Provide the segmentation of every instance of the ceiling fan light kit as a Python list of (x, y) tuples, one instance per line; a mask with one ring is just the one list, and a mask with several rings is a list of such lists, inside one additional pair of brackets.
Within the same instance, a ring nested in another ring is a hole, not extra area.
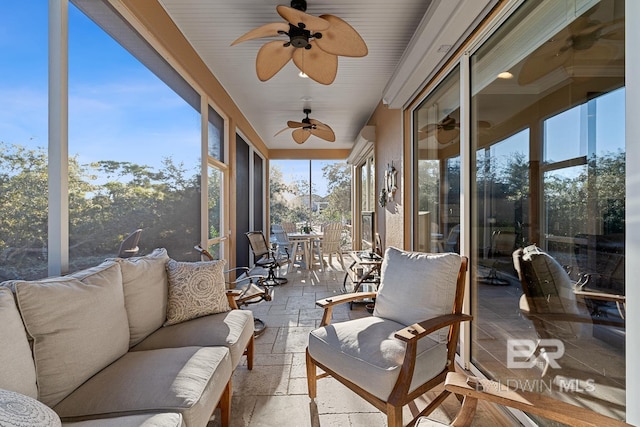
[(338, 56), (361, 57), (368, 55), (368, 49), (365, 42), (355, 29), (342, 19), (333, 15), (324, 14), (317, 17), (306, 13), (307, 5), (306, 0), (291, 0), (291, 7), (280, 5), (276, 8), (279, 15), (288, 22), (284, 23), (270, 23), (254, 29), (248, 32), (233, 42), (231, 46), (245, 41), (266, 37), (277, 37), (283, 35), (289, 37), (288, 41), (271, 41), (262, 46), (257, 55), (256, 62), (256, 70), (258, 78), (262, 81), (267, 81), (276, 74), (291, 60), (305, 74), (316, 82), (327, 85), (333, 83), (337, 74)]

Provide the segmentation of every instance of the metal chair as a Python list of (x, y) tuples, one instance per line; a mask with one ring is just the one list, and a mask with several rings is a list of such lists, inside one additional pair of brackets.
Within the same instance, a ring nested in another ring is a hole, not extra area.
[(118, 258), (128, 258), (136, 255), (139, 251), (138, 245), (142, 229), (137, 229), (128, 235), (121, 243), (118, 252)]
[[(237, 267), (224, 271), (227, 287), (227, 292), (233, 296), (233, 300), (235, 304), (235, 309), (264, 301), (271, 301), (271, 295), (268, 288), (264, 284), (265, 276), (261, 275), (251, 275), (251, 270), (247, 267)], [(254, 336), (257, 337), (263, 333), (266, 328), (265, 322), (258, 318), (254, 318)], [(194, 247), (200, 254), (204, 258), (211, 261), (215, 258), (205, 249), (198, 245)]]
[(246, 233), (252, 251), (254, 255), (254, 264), (259, 267), (268, 269), (268, 274), (264, 284), (267, 286), (275, 286), (288, 283), (288, 278), (277, 277), (274, 271), (282, 265), (287, 264), (290, 260), (278, 260), (274, 252), (269, 247), (262, 231), (252, 231)]

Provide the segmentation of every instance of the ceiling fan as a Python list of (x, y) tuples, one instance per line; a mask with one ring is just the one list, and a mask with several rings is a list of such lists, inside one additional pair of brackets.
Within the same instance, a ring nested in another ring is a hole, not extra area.
[[(460, 132), (459, 130), (460, 124), (457, 120), (449, 115), (437, 123), (428, 124), (419, 129), (418, 136), (419, 140), (423, 140), (429, 136), (434, 136), (439, 144), (447, 144), (455, 140), (459, 136)], [(479, 120), (476, 125), (480, 128), (488, 128), (492, 125), (487, 121)]]
[(296, 129), (291, 133), (295, 143), (302, 144), (312, 135), (330, 142), (335, 142), (335, 135), (332, 129), (327, 125), (316, 120), (308, 118), (311, 110), (306, 107), (303, 111), (306, 116), (301, 122), (291, 121), (287, 121), (287, 127), (276, 133), (274, 137), (289, 129)]
[(281, 5), (277, 6), (277, 13), (288, 22), (269, 23), (252, 30), (235, 40), (231, 45), (258, 38), (286, 35), (289, 41), (271, 41), (263, 45), (258, 52), (256, 60), (256, 69), (258, 77), (261, 81), (267, 81), (279, 71), (292, 59), (296, 66), (305, 74), (312, 79), (322, 84), (328, 85), (334, 81), (337, 73), (338, 56), (361, 57), (368, 55), (368, 49), (363, 39), (347, 22), (333, 15), (323, 14), (318, 17), (305, 13), (307, 6), (306, 0), (291, 0), (291, 7)]
[(525, 61), (518, 76), (518, 84), (527, 85), (550, 73), (560, 66), (566, 68), (574, 64), (574, 60), (581, 59), (588, 61), (591, 67), (595, 61), (608, 62), (616, 58), (617, 48), (612, 41), (624, 41), (624, 19), (621, 18), (602, 23), (589, 17), (596, 11), (597, 6), (579, 17), (553, 37), (534, 51)]

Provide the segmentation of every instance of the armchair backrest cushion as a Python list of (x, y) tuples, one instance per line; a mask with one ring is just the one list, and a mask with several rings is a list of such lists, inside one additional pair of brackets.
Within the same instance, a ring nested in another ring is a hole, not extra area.
[[(381, 268), (381, 279), (373, 315), (393, 320), (406, 326), (441, 315), (452, 313), (456, 291), (457, 279), (461, 264), (461, 256), (454, 253), (445, 253), (435, 254), (403, 251), (390, 246), (386, 251)], [(435, 333), (434, 338), (441, 342), (446, 342), (448, 333), (448, 327)]]
[(565, 269), (560, 265), (556, 259), (535, 245), (531, 245), (522, 249), (522, 256), (521, 273), (526, 280), (527, 285), (523, 290), (529, 299), (529, 305), (533, 303), (536, 307), (531, 307), (537, 313), (578, 313), (574, 291), (574, 284)]
[(146, 337), (161, 327), (166, 319), (167, 307), (168, 280), (166, 266), (169, 258), (165, 248), (157, 248), (149, 255), (125, 259), (115, 259), (120, 265), (122, 273), (122, 282), (124, 291), (125, 305), (128, 317), (130, 334), (130, 348), (140, 342)]
[(23, 394), (37, 399), (36, 373), (33, 358), (24, 326), (15, 302), (13, 293), (9, 288), (0, 287), (0, 388)]
[(125, 354), (129, 347), (129, 327), (125, 308), (120, 265), (113, 261), (106, 261), (97, 266), (66, 276), (33, 281), (15, 281), (15, 294), (28, 336), (33, 340), (33, 349), (39, 393), (38, 399), (50, 407), (54, 406), (93, 375)]

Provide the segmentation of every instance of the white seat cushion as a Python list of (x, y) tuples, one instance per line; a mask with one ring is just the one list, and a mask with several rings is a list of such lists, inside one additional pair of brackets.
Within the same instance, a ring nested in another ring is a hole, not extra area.
[(10, 289), (0, 287), (0, 388), (20, 393), (37, 399), (36, 372), (34, 362), (24, 326), (14, 300), (14, 296)]
[[(375, 317), (366, 317), (321, 327), (311, 332), (309, 336), (309, 353), (317, 362), (330, 368), (338, 374), (383, 400), (387, 399), (399, 375), (406, 347), (405, 343), (394, 337), (395, 332), (406, 326), (391, 320)], [(414, 389), (435, 376), (445, 368), (447, 353), (446, 345), (440, 344), (427, 336), (419, 341), (416, 362), (416, 366), (410, 390)]]
[[(386, 251), (381, 268), (381, 281), (373, 315), (396, 321), (408, 326), (415, 323), (452, 312), (455, 295), (458, 274), (461, 263), (461, 257), (457, 254), (452, 253), (436, 254), (403, 251), (390, 246)], [(444, 328), (430, 335), (442, 343), (446, 343), (449, 329)]]
[(101, 419), (67, 423), (63, 423), (61, 427), (181, 427), (185, 426), (182, 417), (179, 413), (163, 413), (159, 414), (145, 414), (126, 416), (107, 419)]
[(17, 302), (28, 334), (33, 340), (33, 351), (37, 375), (38, 399), (49, 406), (53, 406), (92, 376), (127, 352), (129, 344), (129, 326), (125, 308), (120, 265), (112, 261), (105, 261), (100, 265), (65, 276), (32, 281), (16, 281), (14, 285)]
[(248, 310), (232, 310), (227, 312), (206, 316), (169, 326), (162, 327), (145, 339), (130, 351), (148, 350), (162, 348), (192, 346), (225, 346), (230, 350), (233, 369), (237, 366), (245, 349), (253, 335), (254, 329), (253, 313)]
[(64, 422), (79, 421), (95, 418), (106, 418), (152, 412), (177, 412), (181, 414), (186, 426), (205, 426), (217, 404), (232, 374), (231, 363), (228, 350), (224, 347), (185, 347), (163, 349), (128, 353), (104, 369), (82, 385), (53, 408)]
[(169, 258), (165, 248), (157, 248), (149, 255), (124, 259), (120, 258), (115, 259), (121, 266), (125, 303), (129, 323), (130, 335), (130, 347), (137, 344), (154, 331), (161, 327), (166, 319), (167, 307), (167, 291), (168, 281), (166, 267)]

